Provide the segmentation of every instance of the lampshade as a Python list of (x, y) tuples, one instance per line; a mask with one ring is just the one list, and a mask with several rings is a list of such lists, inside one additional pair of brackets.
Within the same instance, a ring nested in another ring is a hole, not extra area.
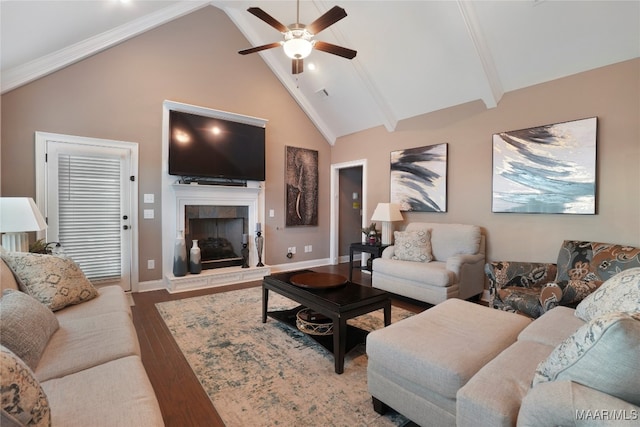
[(6, 250), (13, 251), (28, 251), (28, 237), (26, 232), (39, 231), (46, 229), (47, 225), (38, 208), (32, 198), (22, 197), (2, 197), (0, 200), (0, 232), (4, 233), (2, 237), (2, 245)]
[(392, 236), (393, 232), (391, 222), (404, 220), (403, 218), (398, 205), (393, 203), (379, 203), (376, 208), (371, 218), (372, 221), (382, 221), (381, 242), (384, 245), (392, 244)]
[(378, 203), (378, 204), (371, 218), (372, 221), (386, 221), (390, 222), (395, 221), (402, 221), (403, 219), (402, 215), (399, 208), (399, 204), (389, 203)]

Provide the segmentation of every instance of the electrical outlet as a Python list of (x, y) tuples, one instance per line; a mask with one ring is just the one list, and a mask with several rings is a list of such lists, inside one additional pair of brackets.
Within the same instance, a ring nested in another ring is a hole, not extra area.
[(275, 213), (274, 209), (269, 209), (269, 217), (273, 218), (274, 216), (275, 218)]
[(155, 260), (152, 259), (147, 261), (147, 267), (150, 271), (151, 270), (155, 269)]
[(292, 247), (290, 252), (293, 254), (296, 254), (296, 247)]
[(308, 245), (308, 252), (312, 252), (313, 248), (312, 250), (312, 245)]

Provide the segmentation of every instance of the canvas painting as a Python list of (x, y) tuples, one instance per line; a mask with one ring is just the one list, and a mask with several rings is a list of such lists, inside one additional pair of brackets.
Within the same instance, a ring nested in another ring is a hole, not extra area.
[(286, 226), (314, 226), (318, 224), (318, 151), (308, 149), (286, 146), (285, 170), (286, 178), (286, 215), (285, 222)]
[(399, 204), (401, 211), (432, 212), (447, 212), (447, 157), (448, 143), (439, 144), (396, 151), (391, 152), (390, 180), (391, 202)]
[(596, 214), (596, 145), (597, 117), (542, 126), (526, 129), (493, 134), (493, 191), (492, 208), (493, 212), (574, 214)]

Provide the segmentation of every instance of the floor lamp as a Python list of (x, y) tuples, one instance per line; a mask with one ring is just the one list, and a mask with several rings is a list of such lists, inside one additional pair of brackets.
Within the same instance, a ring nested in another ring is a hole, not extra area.
[(28, 232), (41, 231), (46, 229), (47, 225), (38, 208), (32, 198), (22, 197), (0, 197), (0, 233), (2, 233), (2, 245), (6, 251), (21, 252), (29, 252), (29, 245)]
[(371, 218), (372, 221), (378, 221), (382, 222), (381, 243), (384, 245), (388, 245), (392, 243), (392, 239), (393, 231), (391, 222), (402, 221), (403, 218), (398, 205), (393, 203), (378, 203), (378, 204)]

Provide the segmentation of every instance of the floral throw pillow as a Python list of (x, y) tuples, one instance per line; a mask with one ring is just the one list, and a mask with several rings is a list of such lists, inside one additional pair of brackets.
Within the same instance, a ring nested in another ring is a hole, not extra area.
[(46, 395), (29, 367), (6, 347), (0, 345), (0, 389), (2, 406), (1, 410), (2, 420), (1, 424), (40, 427), (51, 426), (51, 414), (48, 400)]
[(21, 290), (39, 301), (55, 312), (69, 305), (82, 303), (97, 296), (98, 292), (88, 280), (77, 264), (70, 258), (52, 255), (17, 252), (2, 253), (2, 258), (14, 273), (17, 278)]
[(394, 233), (395, 243), (393, 259), (421, 262), (429, 262), (433, 259), (431, 243), (431, 237), (430, 230), (417, 230), (413, 231), (395, 231)]
[(575, 315), (586, 322), (608, 313), (615, 312), (625, 312), (629, 313), (640, 312), (640, 268), (633, 268), (622, 271), (606, 281), (596, 290), (584, 298), (576, 308)]
[(592, 388), (619, 398), (636, 405), (640, 404), (640, 345), (640, 313), (631, 314), (625, 313), (610, 313), (597, 318), (584, 325), (558, 346), (552, 352), (536, 369), (532, 383), (533, 387), (542, 382), (569, 380)]

